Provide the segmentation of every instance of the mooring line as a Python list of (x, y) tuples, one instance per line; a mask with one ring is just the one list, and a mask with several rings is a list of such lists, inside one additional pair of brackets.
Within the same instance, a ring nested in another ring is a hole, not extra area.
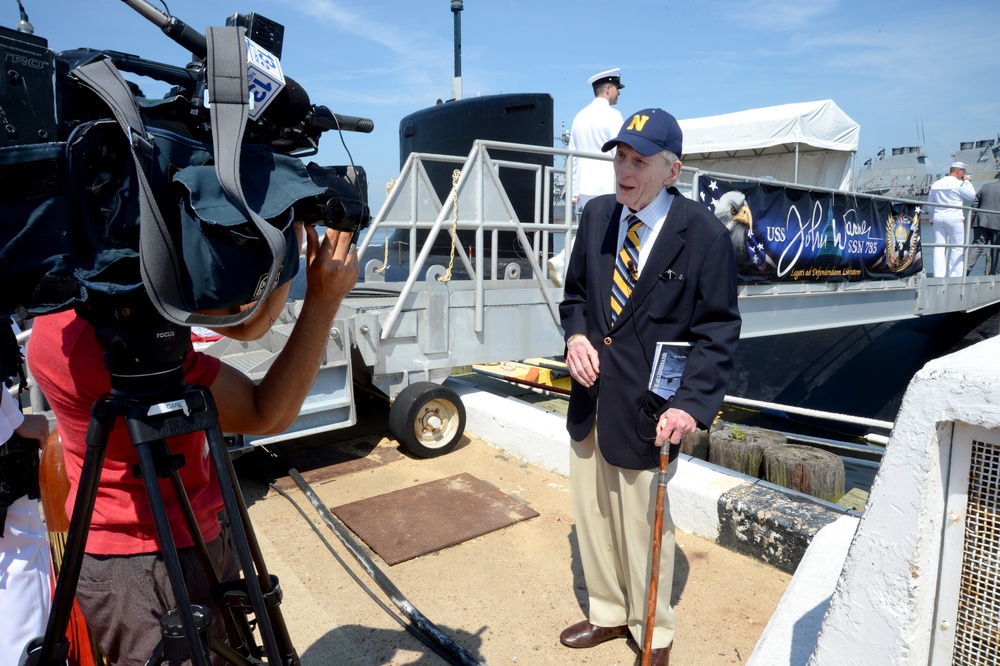
[(817, 417), (837, 421), (862, 425), (879, 428), (891, 431), (894, 426), (894, 422), (878, 420), (859, 416), (847, 415), (767, 402), (726, 395), (724, 399), (724, 404), (755, 407), (761, 409), (766, 409), (791, 413), (799, 415)]

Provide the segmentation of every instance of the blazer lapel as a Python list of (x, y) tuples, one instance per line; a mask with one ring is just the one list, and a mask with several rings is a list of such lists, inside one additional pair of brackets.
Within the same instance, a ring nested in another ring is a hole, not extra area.
[(603, 305), (604, 322), (606, 330), (611, 330), (611, 293), (616, 260), (619, 251), (618, 240), (619, 222), (623, 206), (617, 202), (612, 208), (603, 240), (601, 246), (599, 256), (599, 281), (601, 292), (600, 298)]

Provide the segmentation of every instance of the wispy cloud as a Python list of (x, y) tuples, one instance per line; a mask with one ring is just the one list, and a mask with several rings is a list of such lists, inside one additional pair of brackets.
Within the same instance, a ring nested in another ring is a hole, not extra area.
[[(447, 79), (451, 55), (451, 43), (440, 36), (426, 32), (406, 20), (406, 15), (397, 12), (386, 15), (384, 21), (368, 8), (362, 13), (354, 9), (357, 3), (349, 3), (338, 0), (281, 0), (287, 7), (326, 27), (332, 44), (348, 36), (355, 38), (363, 46), (353, 51), (366, 56), (352, 58), (348, 49), (341, 50), (338, 55), (344, 66), (325, 75), (326, 95), (347, 96), (364, 103), (379, 104), (409, 103), (418, 99), (427, 102), (427, 88)], [(359, 90), (349, 90), (350, 80), (366, 79), (368, 90), (380, 90), (378, 94), (359, 94)], [(370, 85), (379, 81), (386, 81), (386, 85)]]
[(367, 16), (346, 8), (349, 4), (335, 0), (283, 0), (285, 4), (306, 15), (329, 24), (338, 30), (378, 44), (401, 56), (411, 60), (421, 61), (435, 57), (434, 51), (428, 48), (433, 44), (434, 40), (431, 36), (414, 29), (412, 25), (404, 25), (405, 17), (397, 13), (389, 15), (396, 18), (398, 22), (372, 20)]
[(719, 15), (728, 21), (749, 28), (771, 32), (779, 32), (798, 29), (808, 25), (820, 17), (834, 13), (842, 0), (814, 0), (808, 1), (768, 0), (753, 0), (745, 1), (735, 0), (735, 1), (720, 3)]

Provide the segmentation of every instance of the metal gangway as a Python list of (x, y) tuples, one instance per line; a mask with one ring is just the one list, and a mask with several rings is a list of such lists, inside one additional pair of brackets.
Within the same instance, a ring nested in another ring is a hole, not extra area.
[[(440, 385), (456, 367), (562, 354), (564, 345), (558, 313), (565, 267), (549, 260), (571, 245), (577, 224), (563, 202), (572, 201), (572, 170), (575, 159), (610, 159), (576, 151), (491, 141), (476, 141), (468, 156), (415, 153), (409, 156), (358, 248), (363, 263), (360, 282), (343, 303), (332, 328), (323, 369), (294, 426), (279, 436), (243, 440), (242, 446), (265, 444), (355, 424), (354, 382), (368, 383), (391, 400), (390, 429), (401, 442), (420, 455), (438, 455), (455, 446), (464, 429), (464, 410), (459, 397)], [(949, 312), (970, 311), (1000, 303), (1000, 281), (996, 275), (937, 279), (920, 272), (907, 278), (853, 282), (742, 284), (738, 291), (745, 338), (902, 320)], [(291, 300), (272, 332), (259, 342), (222, 341), (207, 349), (250, 374), (263, 373), (287, 337), (302, 302)], [(527, 172), (534, 178), (534, 214), (531, 220), (519, 220), (500, 176), (509, 170)], [(433, 162), (455, 165), (452, 189), (444, 200), (439, 198), (425, 167)], [(682, 190), (703, 174), (750, 182), (752, 178), (683, 169)], [(492, 157), (499, 154), (551, 155), (550, 165)], [(568, 158), (565, 167), (554, 166), (556, 157)], [(770, 185), (804, 186), (767, 180)]]

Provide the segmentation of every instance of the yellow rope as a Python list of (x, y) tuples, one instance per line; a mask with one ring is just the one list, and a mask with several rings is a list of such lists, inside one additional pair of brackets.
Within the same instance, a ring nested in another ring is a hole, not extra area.
[[(384, 255), (382, 267), (374, 270), (375, 273), (382, 274), (387, 270), (388, 265), (389, 243), (389, 234), (387, 233), (385, 238), (384, 247)], [(396, 183), (395, 178), (390, 178), (385, 189), (387, 198)]]
[(458, 201), (457, 184), (461, 174), (461, 170), (454, 170), (452, 175), (453, 177), (453, 218), (452, 235), (449, 264), (445, 275), (439, 278), (439, 281), (447, 283), (451, 280), (455, 257), (457, 234), (458, 212)]

